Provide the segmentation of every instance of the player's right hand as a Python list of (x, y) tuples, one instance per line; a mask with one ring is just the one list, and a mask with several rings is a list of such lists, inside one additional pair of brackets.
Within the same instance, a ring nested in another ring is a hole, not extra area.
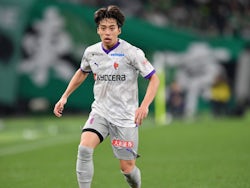
[(67, 102), (67, 98), (61, 98), (55, 105), (53, 113), (54, 111), (54, 113), (57, 117), (61, 117), (63, 112), (64, 106)]

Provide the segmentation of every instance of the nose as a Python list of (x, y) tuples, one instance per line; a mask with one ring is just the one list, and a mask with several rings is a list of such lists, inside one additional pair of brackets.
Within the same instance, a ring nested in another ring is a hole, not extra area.
[(106, 29), (105, 31), (105, 35), (109, 35), (110, 33), (110, 29)]

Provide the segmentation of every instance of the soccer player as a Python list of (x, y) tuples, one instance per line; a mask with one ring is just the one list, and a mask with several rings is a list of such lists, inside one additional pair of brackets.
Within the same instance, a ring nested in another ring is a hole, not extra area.
[[(110, 140), (115, 157), (119, 159), (121, 171), (131, 188), (141, 188), (141, 174), (139, 169), (136, 165), (137, 152), (138, 148), (138, 126), (142, 124), (143, 119), (147, 117), (149, 106), (155, 97), (159, 83), (159, 79), (154, 68), (145, 57), (144, 52), (140, 49), (119, 38), (118, 38), (125, 20), (124, 15), (117, 6), (109, 6), (106, 8), (101, 8), (95, 12), (94, 19), (97, 26), (97, 32), (100, 37), (101, 41), (87, 48), (84, 53), (80, 67), (73, 76), (67, 88), (54, 108), (54, 114), (58, 117), (62, 116), (63, 109), (70, 95), (79, 85), (83, 83), (89, 73), (93, 73), (95, 81), (94, 88), (94, 101), (92, 104), (92, 109), (82, 131), (81, 139), (78, 150), (77, 162), (76, 167), (78, 183), (80, 188), (90, 188), (93, 175), (93, 150), (106, 138), (110, 135)], [(138, 89), (137, 80), (139, 74), (150, 81), (144, 97), (140, 105), (138, 105)]]

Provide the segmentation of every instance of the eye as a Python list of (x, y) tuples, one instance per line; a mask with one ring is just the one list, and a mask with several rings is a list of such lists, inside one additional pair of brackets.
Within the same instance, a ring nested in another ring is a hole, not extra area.
[(106, 27), (100, 27), (101, 30), (104, 31), (106, 30)]

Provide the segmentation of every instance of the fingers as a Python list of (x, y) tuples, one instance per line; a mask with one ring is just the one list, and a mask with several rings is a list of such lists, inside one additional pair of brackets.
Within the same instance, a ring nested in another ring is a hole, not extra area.
[(143, 121), (143, 119), (138, 117), (139, 118), (136, 118), (135, 122), (137, 126), (141, 125)]
[(54, 111), (54, 113), (57, 117), (61, 117), (62, 115), (63, 109), (63, 105), (59, 102), (55, 105), (54, 109), (53, 113)]
[(138, 108), (136, 111), (135, 116), (135, 121), (136, 125), (141, 125), (143, 121), (147, 116), (148, 112), (148, 109), (142, 109)]
[(57, 117), (61, 117), (63, 112), (64, 106), (67, 102), (67, 98), (66, 97), (62, 97), (55, 105), (53, 113), (54, 111), (54, 113)]

